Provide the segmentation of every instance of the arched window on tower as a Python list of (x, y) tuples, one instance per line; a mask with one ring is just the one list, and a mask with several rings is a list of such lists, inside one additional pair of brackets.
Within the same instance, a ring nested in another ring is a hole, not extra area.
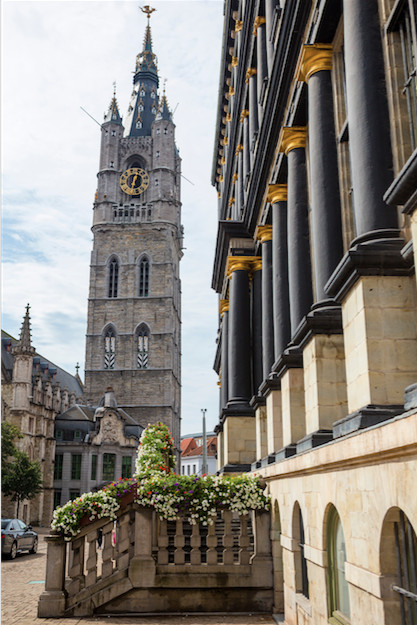
[(149, 343), (150, 333), (149, 329), (145, 324), (141, 324), (137, 332), (137, 365), (138, 369), (148, 369), (149, 353)]
[(149, 259), (145, 256), (140, 260), (139, 267), (139, 297), (149, 297), (149, 282), (150, 266)]
[(109, 267), (108, 292), (108, 298), (116, 298), (118, 295), (119, 268), (119, 264), (117, 258), (113, 258), (110, 260)]
[(111, 327), (106, 330), (104, 341), (104, 369), (114, 369), (115, 365), (116, 345), (116, 335), (114, 329)]

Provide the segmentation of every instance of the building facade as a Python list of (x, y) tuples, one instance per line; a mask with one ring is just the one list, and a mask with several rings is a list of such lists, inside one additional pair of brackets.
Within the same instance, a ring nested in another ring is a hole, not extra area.
[[(40, 493), (32, 500), (23, 502), (20, 513), (23, 521), (46, 526), (51, 523), (54, 504), (54, 488), (53, 481), (55, 448), (54, 425), (57, 414), (68, 410), (83, 398), (83, 386), (77, 372), (74, 376), (65, 371), (37, 352), (31, 342), (30, 319), (28, 306), (24, 317), (19, 340), (2, 331), (2, 418), (17, 426), (24, 437), (16, 441), (17, 447), (26, 453), (31, 461), (37, 460), (40, 464), (43, 487)], [(16, 516), (16, 502), (11, 502), (9, 498), (2, 497), (2, 516)]]
[[(192, 434), (181, 436), (181, 466), (180, 473), (183, 475), (203, 475), (203, 433)], [(217, 470), (217, 462), (216, 458), (217, 452), (217, 435), (213, 432), (208, 432), (206, 436), (206, 459), (207, 463), (206, 474), (215, 474)]]
[(156, 54), (153, 53), (148, 8), (148, 19), (142, 51), (137, 55), (131, 99), (124, 122), (120, 115), (115, 94), (101, 129), (100, 163), (92, 229), (94, 239), (91, 259), (85, 373), (85, 397), (87, 402), (96, 405), (107, 387), (113, 388), (122, 408), (142, 426), (162, 420), (170, 428), (179, 452), (180, 406), (180, 357), (181, 343), (180, 324), (181, 314), (179, 264), (182, 254), (182, 238), (180, 190), (180, 159), (175, 142), (175, 128), (165, 93), (160, 97)]
[(415, 265), (417, 242), (417, 102), (415, 96), (416, 7), (414, 2), (397, 0), (226, 0), (224, 34), (212, 183), (217, 188), (219, 218), (212, 286), (219, 295), (219, 334), (215, 366), (221, 381), (218, 433), (218, 472), (256, 471), (266, 478), (272, 497), (275, 610), (286, 625), (363, 624), (416, 624), (417, 578), (416, 558), (417, 500), (413, 495), (417, 474), (417, 307)]
[(54, 469), (54, 508), (60, 506), (86, 492), (98, 490), (108, 483), (120, 478), (131, 478), (135, 472), (135, 463), (139, 441), (143, 428), (137, 424), (133, 418), (117, 406), (116, 398), (112, 390), (108, 388), (97, 408), (80, 404), (76, 404), (55, 418), (55, 433), (56, 445)]

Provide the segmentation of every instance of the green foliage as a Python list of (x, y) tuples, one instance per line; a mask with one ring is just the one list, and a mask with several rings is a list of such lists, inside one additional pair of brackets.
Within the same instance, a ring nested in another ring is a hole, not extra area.
[(3, 478), (7, 475), (10, 466), (11, 458), (15, 456), (18, 450), (15, 444), (15, 440), (23, 437), (18, 427), (7, 421), (3, 421), (1, 424), (1, 460), (2, 482), (3, 487)]
[(16, 515), (19, 516), (19, 510), (20, 502), (26, 499), (33, 499), (39, 493), (42, 488), (41, 468), (38, 461), (31, 462), (27, 454), (21, 451), (17, 451), (14, 456), (14, 460), (10, 464), (6, 476), (2, 480), (2, 486), (3, 494), (11, 497), (11, 501), (17, 501), (17, 510)]
[(70, 500), (63, 506), (56, 509), (53, 514), (53, 519), (51, 528), (64, 536), (66, 540), (70, 540), (74, 536), (80, 531), (80, 522), (87, 514), (90, 521), (94, 521), (104, 517), (107, 517), (112, 520), (116, 519), (116, 514), (120, 507), (117, 497), (102, 490), (94, 493), (85, 493), (74, 500)]

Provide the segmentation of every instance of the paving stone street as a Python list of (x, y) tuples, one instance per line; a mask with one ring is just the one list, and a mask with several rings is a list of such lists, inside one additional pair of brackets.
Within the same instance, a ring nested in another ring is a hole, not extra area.
[[(14, 561), (3, 559), (1, 569), (1, 625), (39, 625), (43, 623), (51, 625), (88, 625), (92, 623), (96, 625), (223, 625), (277, 625), (271, 615), (208, 615), (149, 616), (105, 617), (52, 619), (37, 618), (37, 607), (38, 597), (44, 589), (44, 584), (46, 561), (46, 544), (43, 537), (47, 534), (46, 528), (34, 528), (39, 534), (39, 548), (37, 554), (31, 555), (25, 553), (18, 555)], [(217, 606), (219, 612), (221, 607)]]

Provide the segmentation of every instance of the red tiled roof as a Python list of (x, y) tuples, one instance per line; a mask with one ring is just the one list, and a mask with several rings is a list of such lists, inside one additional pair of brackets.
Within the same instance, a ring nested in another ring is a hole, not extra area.
[[(197, 446), (196, 445), (193, 447), (188, 447), (182, 451), (181, 455), (182, 457), (193, 456), (202, 456), (203, 450), (203, 445)], [(217, 437), (211, 437), (207, 439), (207, 456), (215, 456), (217, 449)], [(185, 439), (182, 443), (189, 440), (195, 440), (193, 439)]]
[(181, 455), (184, 456), (184, 455), (197, 447), (195, 440), (191, 437), (192, 438), (188, 438), (181, 440)]

